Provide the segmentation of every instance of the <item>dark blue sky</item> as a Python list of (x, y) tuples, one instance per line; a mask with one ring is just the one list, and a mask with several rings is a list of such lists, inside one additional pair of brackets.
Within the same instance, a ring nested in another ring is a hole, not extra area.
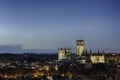
[(120, 47), (120, 1), (118, 0), (0, 0), (0, 45), (20, 45), (25, 49), (56, 49), (60, 47), (69, 47), (74, 48), (75, 46), (75, 41), (78, 39), (83, 39), (85, 40), (85, 44), (87, 49), (96, 49), (94, 50), (101, 49), (107, 49), (118, 50)]

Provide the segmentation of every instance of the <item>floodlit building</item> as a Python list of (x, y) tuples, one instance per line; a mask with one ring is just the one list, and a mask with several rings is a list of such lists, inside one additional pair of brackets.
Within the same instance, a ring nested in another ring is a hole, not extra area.
[(76, 62), (79, 62), (81, 64), (86, 64), (86, 57), (84, 56), (82, 57), (76, 58)]
[(76, 54), (80, 56), (84, 53), (85, 47), (85, 45), (84, 40), (77, 40), (76, 43)]
[(58, 60), (71, 60), (72, 58), (72, 60), (80, 63), (81, 64), (92, 63), (90, 64), (104, 63), (105, 63), (105, 55), (103, 53), (105, 52), (103, 51), (101, 55), (101, 52), (100, 54), (98, 49), (98, 55), (97, 53), (92, 53), (91, 49), (89, 54), (87, 54), (87, 49), (85, 54), (85, 44), (84, 40), (77, 40), (76, 43), (76, 55), (72, 55), (71, 53), (71, 49), (67, 48), (59, 48), (58, 51)]
[(71, 59), (71, 49), (67, 48), (62, 48), (58, 49), (58, 60)]
[(105, 58), (103, 54), (92, 54), (91, 56), (90, 54), (91, 63), (94, 64), (101, 63), (105, 63)]

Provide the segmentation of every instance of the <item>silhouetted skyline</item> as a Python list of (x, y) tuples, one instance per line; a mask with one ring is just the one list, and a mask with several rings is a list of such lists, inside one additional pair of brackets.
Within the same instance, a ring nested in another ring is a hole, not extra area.
[(67, 47), (74, 48), (75, 46), (75, 41), (79, 39), (81, 39), (85, 40), (85, 48), (89, 50), (91, 49), (98, 50), (98, 49), (103, 50), (101, 49), (115, 50), (120, 51), (120, 35), (119, 37), (120, 31), (120, 15), (119, 17), (120, 11), (120, 1), (118, 0), (0, 0), (0, 45), (17, 45), (22, 46), (23, 49), (56, 49), (62, 47)]

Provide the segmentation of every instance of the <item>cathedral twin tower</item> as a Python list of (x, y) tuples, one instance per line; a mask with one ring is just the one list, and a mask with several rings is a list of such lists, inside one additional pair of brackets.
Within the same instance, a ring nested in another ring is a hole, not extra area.
[[(66, 48), (59, 48), (58, 51), (58, 60), (70, 59), (72, 51), (70, 50), (72, 49)], [(77, 40), (76, 43), (76, 55), (80, 56), (84, 53), (85, 49), (85, 44), (84, 40)]]

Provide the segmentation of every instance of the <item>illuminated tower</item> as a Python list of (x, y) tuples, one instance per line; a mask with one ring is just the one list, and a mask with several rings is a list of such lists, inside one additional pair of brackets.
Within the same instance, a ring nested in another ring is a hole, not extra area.
[(71, 60), (71, 54), (72, 52), (70, 48), (67, 48), (66, 51), (66, 59)]
[(66, 48), (66, 55), (69, 56), (70, 56), (72, 52), (70, 48)]
[(85, 47), (84, 43), (85, 45), (84, 40), (77, 40), (76, 43), (76, 54), (80, 56), (84, 53)]
[(58, 50), (58, 60), (66, 59), (65, 58), (65, 49), (61, 48), (59, 49)]
[(69, 59), (71, 59), (71, 49), (67, 48), (59, 48), (58, 51), (58, 60)]

